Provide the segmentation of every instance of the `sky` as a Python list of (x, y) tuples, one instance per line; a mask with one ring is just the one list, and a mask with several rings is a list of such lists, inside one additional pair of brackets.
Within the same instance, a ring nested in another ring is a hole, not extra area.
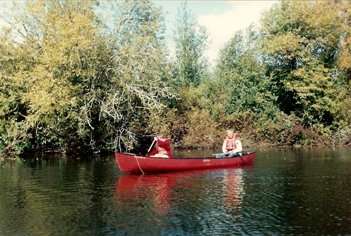
[[(207, 29), (209, 46), (205, 54), (211, 64), (213, 65), (218, 57), (219, 52), (234, 35), (238, 31), (246, 28), (253, 23), (259, 26), (259, 20), (262, 13), (271, 7), (278, 1), (274, 0), (229, 0), (225, 1), (213, 0), (202, 1), (198, 0), (190, 0), (187, 4), (189, 9), (195, 17), (198, 24), (203, 26)], [(155, 4), (163, 9), (166, 23), (166, 32), (167, 44), (169, 48), (171, 56), (174, 56), (175, 48), (175, 44), (172, 39), (172, 36), (175, 29), (175, 25), (178, 9), (183, 1), (176, 0), (153, 0)], [(9, 0), (0, 0), (0, 14), (5, 10), (3, 4), (12, 2)], [(0, 26), (5, 24), (0, 18)]]
[[(271, 8), (278, 1), (272, 0), (251, 0), (241, 1), (237, 0), (217, 1), (213, 0), (204, 1), (195, 0), (191, 1), (188, 1), (188, 9), (192, 12), (196, 19), (198, 24), (204, 26), (207, 30), (209, 38), (209, 46), (205, 54), (211, 64), (213, 65), (218, 57), (220, 50), (228, 43), (235, 33), (246, 28), (251, 24), (255, 24), (259, 26), (259, 21), (263, 12)], [(176, 19), (179, 6), (181, 5), (182, 1), (172, 0), (174, 1), (155, 1), (155, 4), (161, 7), (165, 13), (166, 26), (167, 30), (166, 34), (172, 35), (175, 27), (174, 23)], [(169, 41), (168, 44), (170, 49), (171, 55), (174, 54), (174, 42)]]

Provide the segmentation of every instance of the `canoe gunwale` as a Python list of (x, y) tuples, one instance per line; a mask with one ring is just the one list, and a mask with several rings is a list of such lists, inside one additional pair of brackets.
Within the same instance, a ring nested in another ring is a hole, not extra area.
[(214, 156), (200, 157), (180, 157), (166, 158), (154, 157), (150, 157), (139, 155), (132, 153), (117, 153), (119, 154), (127, 156), (129, 156), (137, 158), (145, 159), (164, 160), (175, 160), (173, 159), (180, 160), (190, 160), (209, 159), (223, 159), (223, 160), (227, 159), (231, 159), (240, 157), (244, 157), (251, 154), (255, 154), (255, 151), (244, 151), (246, 152), (241, 152), (242, 155), (238, 155), (229, 157), (218, 158)]

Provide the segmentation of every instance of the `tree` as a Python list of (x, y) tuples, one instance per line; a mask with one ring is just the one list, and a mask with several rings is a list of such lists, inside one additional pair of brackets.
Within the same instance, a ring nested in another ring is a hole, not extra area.
[[(69, 1), (40, 0), (27, 2), (14, 8), (15, 16), (9, 20), (13, 27), (1, 31), (1, 37), (7, 42), (1, 48), (2, 75), (1, 80), (2, 100), (5, 104), (0, 107), (1, 145), (11, 150), (23, 153), (23, 142), (28, 149), (46, 148), (56, 148), (71, 149), (88, 147), (92, 150), (131, 149), (135, 141), (135, 124), (139, 124), (140, 128), (152, 109), (160, 109), (162, 98), (174, 96), (167, 85), (167, 69), (162, 34), (163, 30), (160, 11), (150, 1), (133, 1), (104, 3), (97, 1)], [(97, 12), (110, 4), (113, 24), (102, 21)]]
[(225, 115), (239, 114), (247, 112), (256, 117), (263, 116), (273, 118), (276, 114), (277, 110), (275, 104), (275, 98), (270, 91), (270, 78), (266, 76), (265, 66), (259, 61), (258, 46), (260, 38), (258, 32), (251, 26), (244, 32), (238, 32), (222, 50), (220, 53), (219, 60), (215, 72), (215, 79), (212, 83), (217, 84), (219, 91), (215, 93), (218, 99), (215, 96), (210, 99), (221, 105)]
[(269, 73), (271, 73), (275, 87), (273, 91), (278, 97), (278, 104), (281, 110), (288, 114), (294, 113), (303, 119), (305, 127), (318, 123), (327, 126), (331, 126), (336, 119), (337, 121), (340, 111), (340, 107), (336, 99), (337, 90), (336, 85), (337, 77), (335, 72), (339, 50), (342, 20), (340, 17), (338, 4), (333, 2), (296, 2), (284, 1), (270, 10), (263, 18), (262, 23), (262, 33), (263, 37), (262, 51), (265, 61), (269, 67)]
[(203, 57), (203, 53), (206, 48), (207, 33), (204, 27), (198, 25), (191, 12), (187, 8), (187, 4), (184, 2), (178, 10), (177, 26), (174, 39), (176, 43), (175, 77), (177, 78), (177, 83), (179, 88), (191, 86), (198, 87), (206, 72), (206, 62)]
[(187, 135), (191, 129), (191, 116), (197, 116), (200, 110), (197, 110), (192, 100), (192, 95), (197, 88), (208, 74), (206, 67), (206, 61), (203, 56), (203, 53), (206, 47), (207, 34), (204, 27), (198, 25), (194, 17), (187, 7), (185, 2), (178, 10), (177, 24), (174, 34), (174, 40), (176, 44), (175, 60), (171, 62), (172, 73), (172, 80), (170, 84), (176, 93), (178, 94), (177, 99), (168, 99), (165, 104), (167, 104), (167, 108), (154, 116), (152, 128), (154, 132), (168, 133), (171, 137), (176, 146), (180, 146), (184, 144), (184, 139), (187, 139)]
[(340, 4), (340, 8), (341, 18), (343, 22), (341, 30), (342, 31), (340, 43), (340, 54), (338, 58), (338, 73), (341, 79), (338, 84), (339, 89), (338, 90), (338, 100), (341, 104), (341, 112), (345, 123), (344, 127), (349, 127), (351, 124), (351, 114), (348, 112), (351, 108), (351, 3), (343, 0)]

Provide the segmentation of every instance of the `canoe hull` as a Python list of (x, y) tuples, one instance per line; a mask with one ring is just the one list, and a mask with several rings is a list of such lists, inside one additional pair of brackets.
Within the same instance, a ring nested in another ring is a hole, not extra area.
[(171, 171), (190, 170), (201, 169), (218, 168), (222, 168), (239, 167), (247, 165), (254, 165), (255, 152), (248, 152), (241, 156), (225, 158), (214, 158), (210, 157), (206, 158), (160, 158), (146, 157), (138, 156), (131, 154), (127, 154), (115, 153), (116, 162), (120, 170), (124, 172), (140, 173), (145, 172), (164, 172)]

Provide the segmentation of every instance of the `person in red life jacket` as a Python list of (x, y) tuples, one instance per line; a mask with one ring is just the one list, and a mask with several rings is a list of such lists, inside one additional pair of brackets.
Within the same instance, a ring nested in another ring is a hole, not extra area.
[(154, 150), (150, 153), (147, 155), (150, 157), (155, 157), (168, 158), (172, 158), (173, 156), (171, 150), (170, 144), (170, 140), (166, 138), (162, 138), (161, 136), (159, 137), (155, 137), (154, 140), (156, 142)]
[(242, 144), (239, 138), (237, 133), (233, 133), (233, 131), (231, 130), (227, 130), (227, 135), (223, 143), (222, 147), (222, 151), (225, 155), (230, 156), (234, 155), (237, 153), (242, 151)]

